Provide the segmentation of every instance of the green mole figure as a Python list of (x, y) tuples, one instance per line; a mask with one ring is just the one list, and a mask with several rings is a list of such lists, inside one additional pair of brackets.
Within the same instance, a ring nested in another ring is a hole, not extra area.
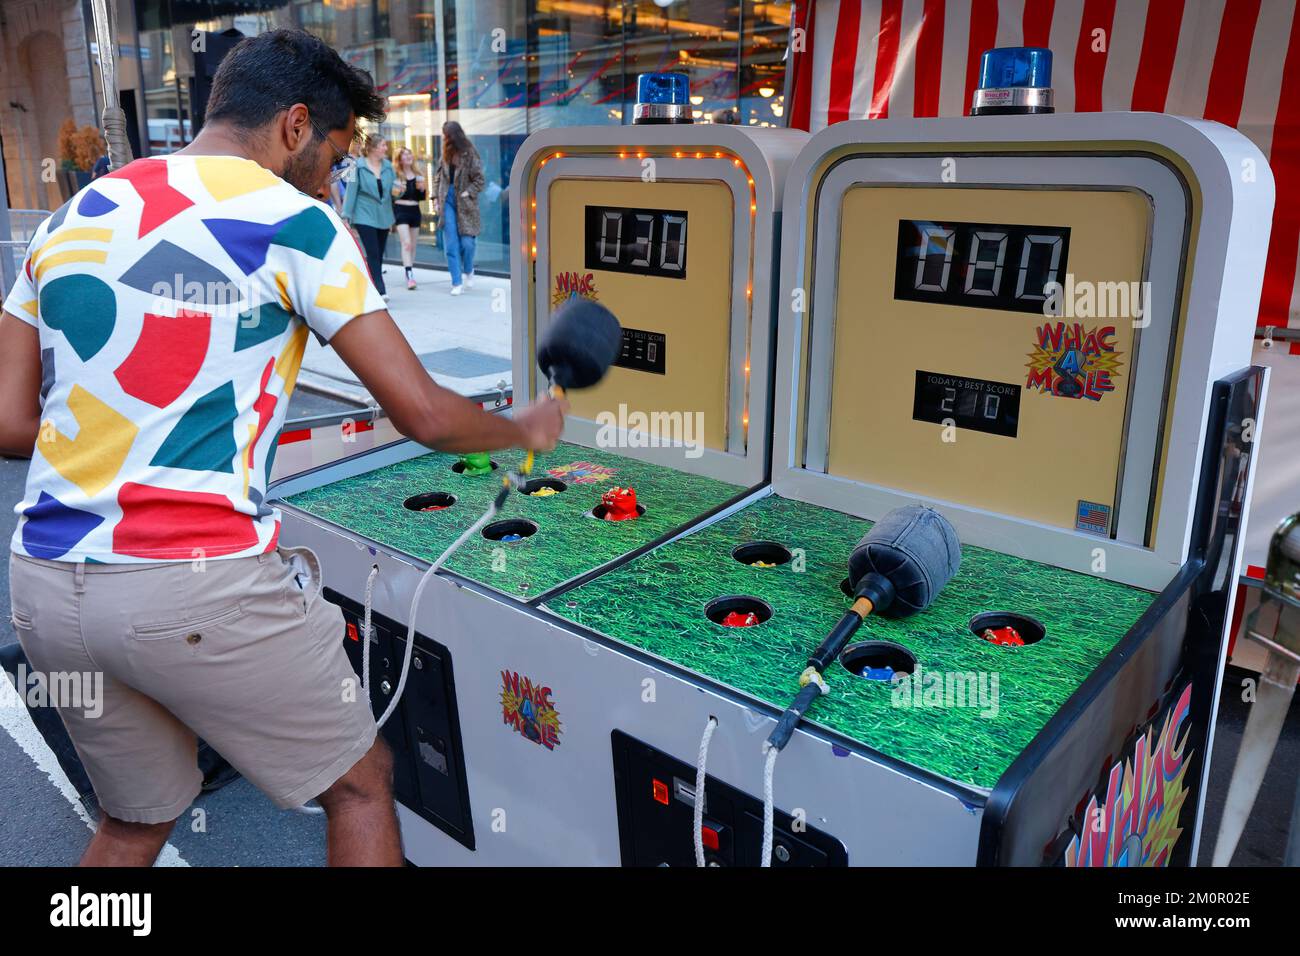
[(462, 456), (460, 460), (463, 466), (462, 474), (466, 476), (478, 476), (489, 474), (492, 469), (490, 455), (485, 453), (469, 453)]

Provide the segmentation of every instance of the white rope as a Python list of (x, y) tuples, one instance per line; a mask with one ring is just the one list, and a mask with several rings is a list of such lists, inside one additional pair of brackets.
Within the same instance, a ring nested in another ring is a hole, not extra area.
[(404, 656), (398, 683), (388, 707), (377, 722), (377, 727), (381, 729), (395, 710), (403, 692), (408, 675), (413, 652), (418, 608), (423, 591), (429, 581), (462, 544), (480, 531), (498, 512), (495, 497), (492, 503), (476, 522), (469, 527), (429, 566), (417, 585), (411, 604)]
[[(376, 563), (368, 576), (365, 589), (364, 612), (361, 638), (363, 643), (363, 659), (361, 679), (363, 695), (368, 704), (371, 700), (369, 682), (370, 645), (373, 586), (379, 572), (379, 567)], [(303, 805), (296, 807), (290, 807), (293, 811), (308, 815), (324, 814), (324, 808), (318, 805)]]
[(766, 753), (763, 779), (764, 797), (763, 828), (763, 839), (761, 853), (761, 867), (770, 867), (773, 854), (774, 808), (773, 784), (775, 763), (780, 750), (764, 742)]
[[(405, 651), (398, 684), (386, 710), (376, 722), (376, 729), (382, 728), (396, 709), (406, 683), (413, 654), (416, 615), (423, 591), (427, 583), (462, 544), (476, 533), (499, 512), (495, 499), (475, 523), (465, 530), (428, 568), (417, 585), (411, 606)], [(369, 662), (373, 588), (380, 568), (376, 563), (372, 568), (366, 583), (363, 625), (363, 652), (362, 685), (366, 700), (370, 702), (369, 681)], [(304, 806), (289, 808), (297, 812), (312, 815), (324, 813), (322, 806)]]
[(379, 573), (379, 566), (376, 562), (372, 568), (365, 585), (364, 610), (361, 639), (363, 644), (363, 659), (361, 677), (363, 693), (367, 702), (373, 706), (369, 684), (372, 624), (371, 624), (374, 583)]
[(696, 863), (697, 867), (705, 867), (705, 863), (702, 832), (704, 807), (707, 754), (711, 737), (718, 724), (716, 717), (709, 716), (699, 747), (696, 771), (694, 809), (693, 814), (693, 833)]

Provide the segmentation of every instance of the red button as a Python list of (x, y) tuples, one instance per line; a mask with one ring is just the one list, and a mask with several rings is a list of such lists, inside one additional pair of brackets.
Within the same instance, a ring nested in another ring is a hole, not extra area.
[(360, 641), (358, 627), (353, 622), (349, 621), (346, 625), (346, 633), (348, 638), (353, 641)]
[(666, 806), (670, 803), (669, 789), (666, 784), (654, 778), (652, 782), (652, 790), (655, 801)]
[(719, 835), (717, 831), (707, 826), (701, 826), (702, 845), (706, 848), (715, 851), (719, 851)]

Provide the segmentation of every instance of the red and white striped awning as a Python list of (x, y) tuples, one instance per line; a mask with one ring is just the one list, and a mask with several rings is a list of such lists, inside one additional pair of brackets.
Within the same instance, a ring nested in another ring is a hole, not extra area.
[(1112, 110), (1156, 111), (1212, 119), (1238, 128), (1268, 156), (1276, 180), (1277, 198), (1260, 314), (1260, 325), (1300, 326), (1300, 288), (1297, 284), (1297, 256), (1300, 251), (1300, 21), (1295, 0), (797, 0), (792, 26), (804, 34), (792, 34), (791, 126), (814, 131), (844, 119), (964, 115), (969, 109), (982, 51), (998, 46), (1037, 46), (1051, 48), (1057, 112)]

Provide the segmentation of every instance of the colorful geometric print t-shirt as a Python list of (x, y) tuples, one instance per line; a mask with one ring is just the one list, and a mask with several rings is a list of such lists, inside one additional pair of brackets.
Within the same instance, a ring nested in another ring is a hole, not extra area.
[(38, 228), (4, 310), (38, 327), (42, 361), (42, 422), (11, 547), (16, 553), (68, 562), (157, 562), (254, 555), (276, 547), (280, 515), (264, 501), (280, 429), (307, 344), (308, 330), (326, 342), (353, 317), (385, 308), (353, 238), (334, 212), (252, 161), (236, 157), (179, 155), (138, 160), (84, 188)]

